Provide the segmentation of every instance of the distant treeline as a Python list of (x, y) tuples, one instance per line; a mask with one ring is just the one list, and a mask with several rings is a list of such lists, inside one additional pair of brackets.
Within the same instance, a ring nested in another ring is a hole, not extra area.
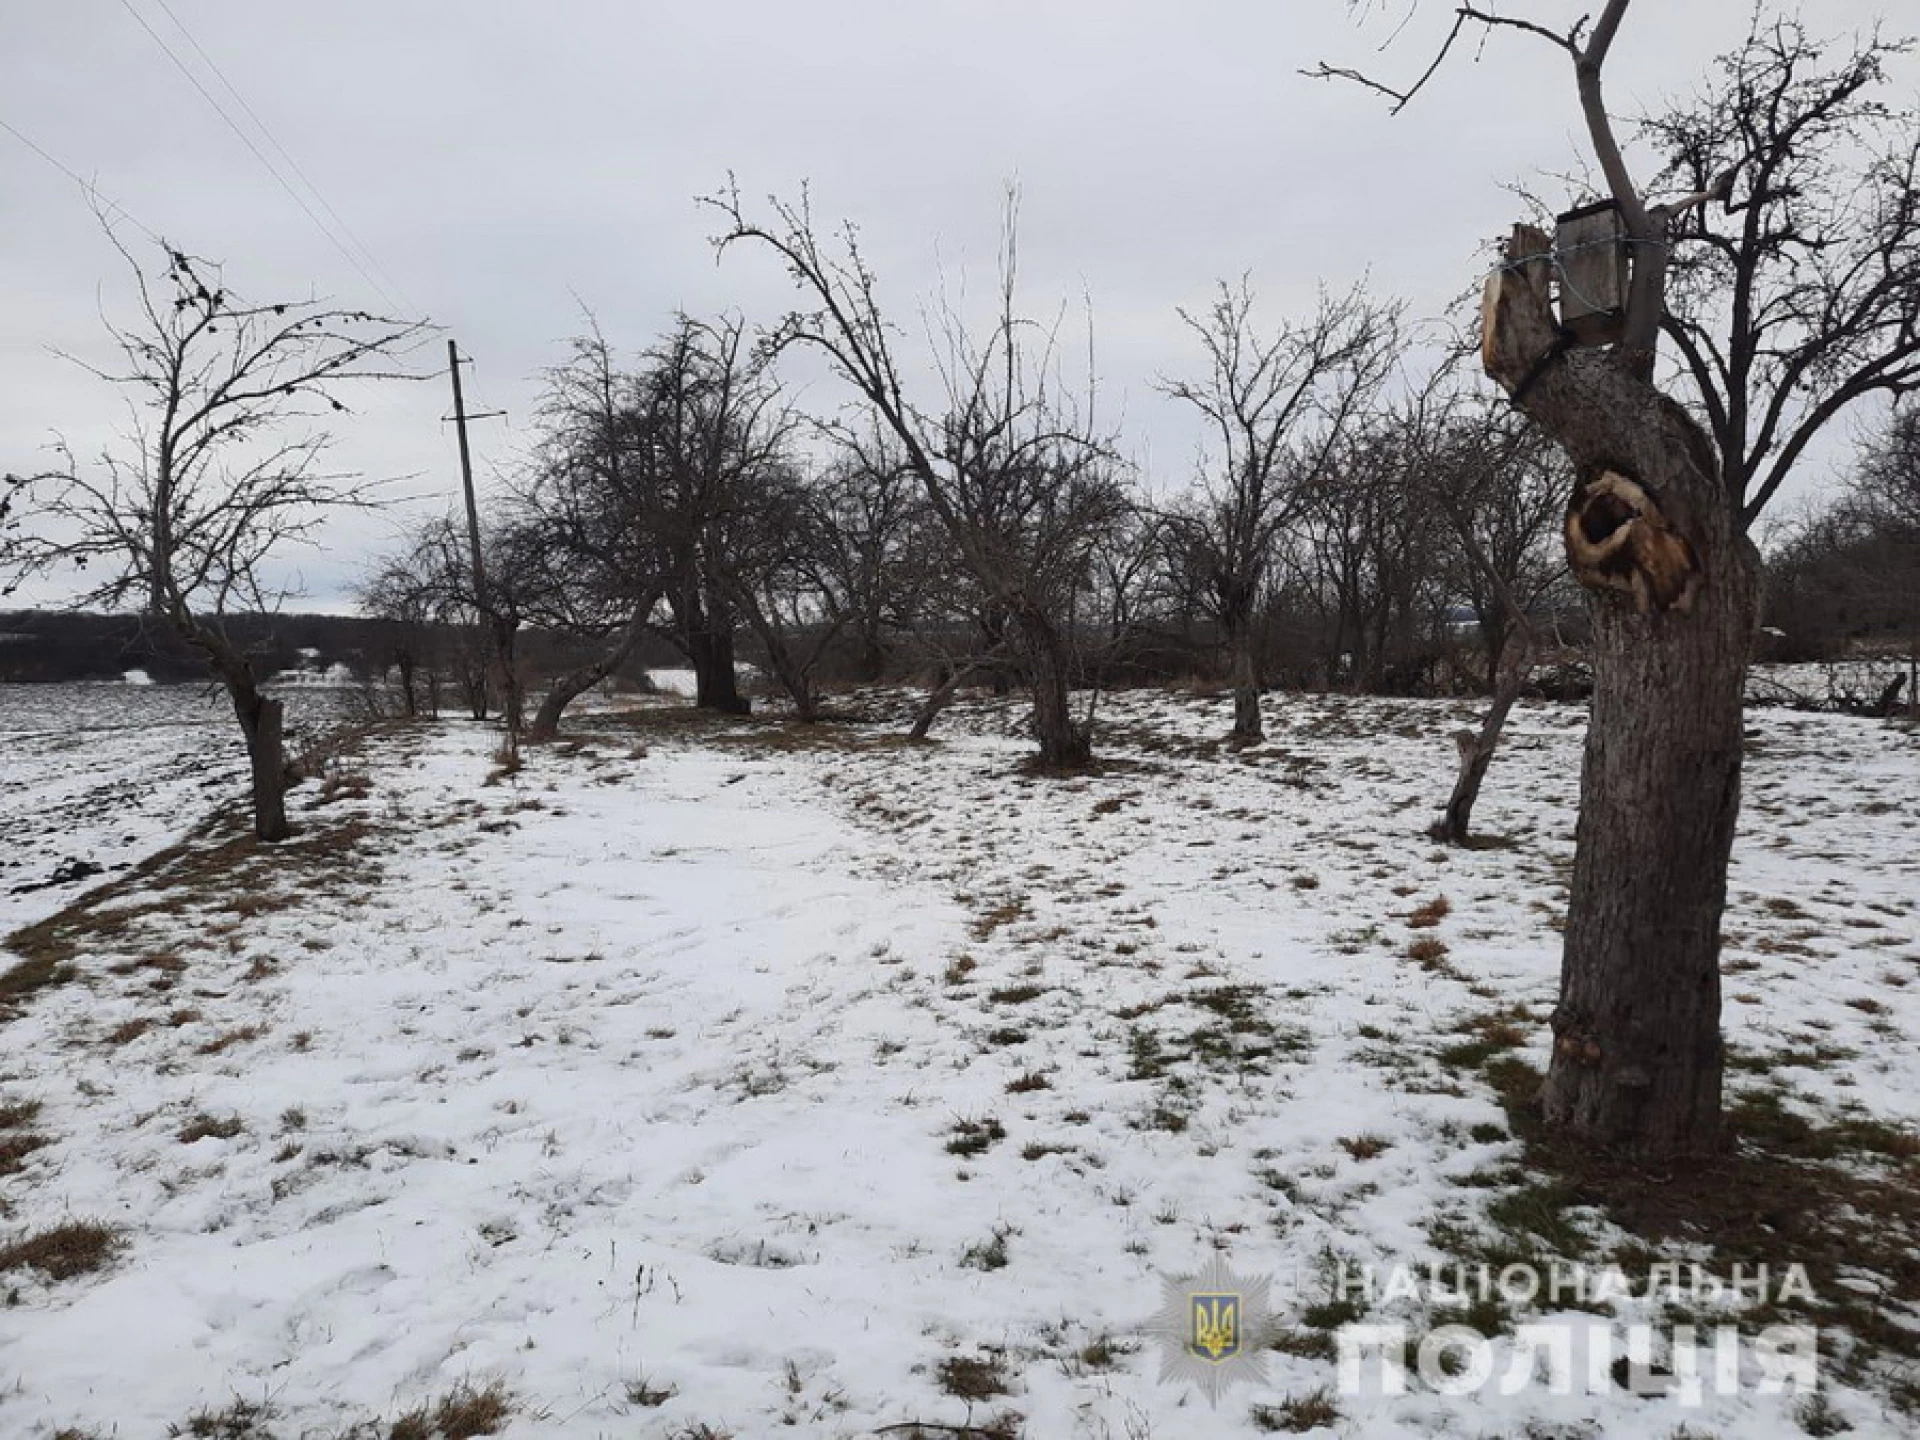
[[(36, 611), (0, 612), (0, 683), (50, 683), (117, 679), (129, 670), (141, 670), (158, 683), (206, 679), (205, 660), (162, 626), (140, 616)], [(381, 675), (394, 663), (394, 650), (405, 644), (394, 622), (355, 616), (278, 614), (229, 616), (223, 622), (232, 638), (249, 653), (263, 677), (294, 670), (327, 670), (344, 665), (357, 679)], [(593, 650), (591, 642), (565, 640), (535, 631), (522, 639), (532, 664), (542, 670), (579, 663), (577, 655)], [(661, 642), (644, 647), (633, 663), (636, 669), (685, 664), (669, 646)]]

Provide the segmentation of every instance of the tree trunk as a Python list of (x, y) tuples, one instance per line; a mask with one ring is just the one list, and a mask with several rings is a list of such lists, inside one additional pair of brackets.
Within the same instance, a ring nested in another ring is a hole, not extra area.
[(1709, 1151), (1721, 1144), (1720, 923), (1739, 800), (1744, 676), (1757, 618), (1758, 558), (1723, 487), (1712, 447), (1696, 421), (1634, 372), (1642, 357), (1564, 348), (1551, 318), (1545, 261), (1521, 265), (1549, 248), (1544, 234), (1518, 227), (1505, 269), (1490, 282), (1483, 317), (1485, 367), (1568, 453), (1578, 478), (1565, 530), (1570, 565), (1593, 596), (1595, 686), (1586, 745), (1551, 1066), (1541, 1098), (1547, 1122), (1589, 1143), (1658, 1162)]
[(517, 619), (498, 614), (492, 621), (496, 667), (498, 671), (503, 714), (510, 748), (516, 746), (524, 727), (524, 692), (517, 661)]
[(1260, 705), (1260, 686), (1252, 627), (1240, 622), (1226, 628), (1226, 639), (1229, 655), (1229, 678), (1233, 693), (1234, 721), (1229, 740), (1237, 745), (1256, 743), (1264, 737)]
[(532, 743), (547, 743), (555, 737), (564, 712), (573, 701), (624, 665), (646, 631), (647, 618), (651, 613), (656, 599), (650, 597), (615, 639), (611, 647), (592, 663), (556, 678), (551, 684), (536, 713), (526, 738)]
[(1499, 682), (1478, 734), (1465, 729), (1454, 734), (1460, 757), (1460, 770), (1445, 812), (1428, 832), (1433, 839), (1450, 844), (1465, 844), (1470, 837), (1472, 811), (1511, 710), (1531, 673), (1531, 635), (1524, 629), (1517, 631), (1516, 648), (1499, 674)]
[(419, 712), (417, 689), (417, 663), (411, 653), (403, 652), (396, 660), (402, 690), (403, 712), (406, 718), (415, 718)]
[(1091, 757), (1091, 738), (1085, 729), (1074, 722), (1071, 711), (1069, 663), (1059, 632), (1045, 616), (1037, 611), (1028, 611), (1017, 617), (1032, 691), (1034, 732), (1039, 745), (1039, 765), (1046, 770), (1066, 770), (1083, 766)]
[(740, 715), (750, 714), (750, 704), (739, 694), (734, 664), (732, 636), (730, 632), (701, 629), (688, 634), (686, 648), (696, 676), (696, 705), (700, 708)]
[(242, 680), (227, 677), (230, 698), (245, 735), (249, 757), (255, 834), (261, 842), (279, 842), (291, 834), (285, 808), (287, 765), (284, 750), (283, 704), (279, 699), (261, 695), (250, 679)]
[(967, 679), (981, 668), (983, 660), (973, 660), (962, 665), (948, 668), (943, 677), (929, 692), (916, 715), (908, 733), (908, 739), (915, 741), (924, 741), (938, 717), (952, 702)]

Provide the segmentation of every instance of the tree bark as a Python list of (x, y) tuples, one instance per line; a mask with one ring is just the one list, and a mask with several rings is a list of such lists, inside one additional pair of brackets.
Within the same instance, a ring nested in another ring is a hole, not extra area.
[(750, 704), (739, 694), (734, 664), (733, 640), (730, 632), (699, 629), (686, 636), (686, 648), (696, 676), (696, 707), (730, 714), (743, 715), (750, 713)]
[(1487, 370), (1569, 455), (1578, 476), (1565, 531), (1570, 564), (1592, 595), (1595, 682), (1585, 754), (1552, 1061), (1540, 1100), (1548, 1123), (1586, 1142), (1657, 1162), (1709, 1151), (1722, 1143), (1719, 951), (1728, 859), (1738, 814), (1744, 677), (1757, 620), (1758, 558), (1722, 485), (1711, 444), (1688, 414), (1636, 373), (1640, 356), (1566, 349), (1553, 323), (1545, 282), (1546, 236), (1520, 226), (1509, 251), (1510, 266), (1488, 283), (1483, 357)]
[(262, 842), (279, 842), (291, 834), (284, 803), (288, 777), (284, 746), (283, 704), (279, 699), (261, 695), (250, 679), (238, 682), (229, 676), (227, 680), (231, 701), (246, 738), (250, 766), (255, 835)]
[(1046, 770), (1069, 770), (1084, 765), (1091, 759), (1091, 738), (1085, 729), (1074, 722), (1071, 711), (1069, 662), (1060, 633), (1042, 612), (1027, 609), (1016, 617), (1032, 690), (1034, 733), (1039, 746), (1038, 764)]
[(1261, 693), (1253, 633), (1250, 625), (1240, 623), (1226, 626), (1226, 640), (1229, 657), (1229, 678), (1233, 693), (1234, 721), (1229, 740), (1236, 745), (1256, 743), (1264, 737), (1260, 703)]

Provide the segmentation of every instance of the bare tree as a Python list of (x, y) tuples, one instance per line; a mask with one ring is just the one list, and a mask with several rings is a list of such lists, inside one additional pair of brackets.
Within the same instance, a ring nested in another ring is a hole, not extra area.
[[(1829, 126), (1879, 74), (1876, 59), (1834, 84), (1801, 84), (1818, 60), (1790, 27), (1756, 27), (1776, 40), (1736, 52), (1728, 73), (1746, 78), (1694, 108), (1700, 127), (1662, 122), (1680, 160), (1647, 189), (1630, 173), (1602, 81), (1631, 0), (1607, 0), (1596, 19), (1561, 30), (1479, 5), (1460, 6), (1453, 30), (1513, 31), (1550, 44), (1568, 59), (1590, 146), (1623, 229), (1632, 269), (1616, 343), (1584, 349), (1557, 322), (1550, 288), (1557, 262), (1547, 235), (1517, 226), (1483, 305), (1483, 364), (1519, 407), (1566, 451), (1577, 480), (1564, 533), (1573, 574), (1592, 594), (1596, 684), (1586, 749), (1552, 1064), (1541, 1098), (1548, 1121), (1584, 1139), (1656, 1160), (1710, 1150), (1721, 1144), (1720, 923), (1739, 801), (1744, 677), (1757, 617), (1757, 552), (1744, 531), (1813, 434), (1861, 394), (1909, 385), (1917, 306), (1911, 165), (1877, 160), (1868, 210), (1849, 214), (1793, 195), (1795, 173), (1809, 183), (1847, 159), (1841, 132)], [(1653, 384), (1662, 331), (1674, 338), (1698, 387), (1710, 429)]]
[(1320, 612), (1324, 681), (1358, 692), (1424, 689), (1440, 650), (1444, 581), (1451, 553), (1434, 542), (1445, 531), (1432, 522), (1433, 498), (1423, 482), (1421, 445), (1403, 419), (1381, 411), (1348, 428), (1339, 443), (1318, 460), (1313, 482), (1302, 487), (1302, 503), (1281, 555), (1298, 588)]
[(1459, 552), (1453, 583), (1468, 597), (1484, 642), (1490, 703), (1478, 729), (1454, 732), (1460, 767), (1445, 809), (1428, 834), (1444, 843), (1464, 844), (1470, 841), (1473, 811), (1508, 717), (1531, 675), (1536, 649), (1533, 613), (1565, 568), (1548, 550), (1571, 480), (1540, 433), (1472, 397), (1444, 391), (1425, 395), (1410, 420), (1418, 439), (1420, 481)]
[(1262, 737), (1255, 622), (1271, 572), (1279, 535), (1298, 515), (1327, 460), (1352, 423), (1373, 402), (1399, 355), (1398, 306), (1371, 300), (1358, 288), (1340, 297), (1323, 296), (1314, 316), (1264, 335), (1254, 328), (1252, 290), (1244, 278), (1237, 287), (1224, 285), (1204, 316), (1178, 312), (1207, 355), (1207, 372), (1193, 379), (1162, 381), (1163, 391), (1201, 413), (1210, 437), (1199, 494), (1167, 516), (1169, 537), (1203, 612), (1218, 628), (1235, 700), (1231, 740), (1244, 744)]
[(552, 739), (571, 703), (624, 665), (647, 634), (664, 591), (668, 555), (653, 521), (657, 496), (656, 451), (645, 442), (644, 412), (636, 409), (633, 380), (619, 370), (612, 349), (590, 315), (587, 333), (571, 341), (569, 359), (549, 372), (537, 418), (540, 431), (530, 482), (517, 508), (530, 559), (543, 575), (536, 618), (541, 625), (598, 641), (601, 651), (586, 663), (551, 678), (527, 736), (536, 744)]
[(281, 700), (266, 694), (248, 656), (223, 623), (238, 610), (270, 611), (278, 600), (264, 567), (273, 552), (309, 536), (326, 512), (367, 503), (364, 488), (351, 476), (326, 473), (319, 464), (331, 437), (319, 422), (349, 409), (340, 397), (354, 381), (403, 377), (396, 363), (426, 327), (312, 301), (248, 302), (227, 287), (221, 267), (165, 245), (165, 268), (154, 277), (112, 236), (134, 277), (138, 312), (128, 326), (108, 325), (120, 360), (87, 370), (128, 392), (132, 420), (126, 438), (83, 467), (62, 443), (59, 469), (14, 484), (0, 528), (0, 570), (15, 575), (87, 571), (75, 607), (117, 607), (132, 599), (201, 653), (226, 690), (249, 752), (255, 834), (274, 842), (289, 834), (283, 794), (289, 781)]
[(1701, 95), (1642, 122), (1642, 136), (1668, 158), (1651, 187), (1657, 192), (1714, 192), (1715, 201), (1687, 208), (1674, 219), (1664, 332), (1674, 343), (1717, 451), (1720, 483), (1750, 525), (1773, 498), (1815, 436), (1849, 407), (1870, 396), (1899, 396), (1920, 386), (1920, 113), (1887, 103), (1887, 63), (1913, 47), (1872, 36), (1850, 52), (1809, 37), (1800, 20), (1758, 12), (1744, 44), (1718, 61), (1718, 76)]
[(384, 630), (382, 673), (392, 672), (400, 687), (403, 714), (408, 718), (435, 713), (432, 697), (437, 689), (432, 680), (436, 602), (431, 588), (405, 554), (392, 554), (378, 561), (358, 590), (357, 601), (362, 612), (381, 623)]
[(1788, 524), (1769, 561), (1768, 608), (1796, 651), (1839, 659), (1864, 648), (1869, 654), (1904, 647), (1907, 669), (1875, 693), (1834, 696), (1842, 704), (1869, 714), (1892, 714), (1904, 689), (1907, 709), (1920, 715), (1920, 411), (1903, 407), (1869, 440), (1838, 495)]
[(536, 718), (535, 733), (551, 734), (567, 704), (624, 659), (649, 630), (681, 650), (695, 670), (697, 705), (738, 714), (749, 708), (738, 688), (734, 650), (749, 549), (764, 545), (772, 507), (791, 482), (793, 421), (771, 372), (770, 355), (754, 348), (737, 317), (701, 321), (682, 315), (631, 370), (620, 366), (598, 330), (574, 342), (572, 357), (550, 375), (538, 461), (522, 507), (521, 527), (538, 555), (550, 621), (576, 633), (599, 636), (608, 646), (592, 663), (558, 678)]
[(1063, 391), (1051, 331), (1022, 317), (1015, 308), (1015, 232), (1009, 215), (996, 314), (982, 337), (974, 337), (949, 313), (936, 360), (945, 386), (940, 405), (930, 409), (912, 400), (894, 351), (892, 330), (878, 301), (877, 284), (850, 226), (831, 250), (819, 241), (804, 197), (798, 205), (773, 200), (766, 224), (748, 218), (734, 189), (710, 200), (727, 225), (716, 243), (723, 250), (745, 240), (778, 254), (797, 286), (816, 308), (788, 315), (771, 339), (770, 349), (799, 344), (817, 349), (871, 406), (875, 421), (899, 444), (904, 462), (982, 592), (1001, 616), (1031, 686), (1040, 765), (1054, 770), (1082, 765), (1091, 755), (1091, 736), (1071, 713), (1072, 639), (1067, 619), (1072, 593), (1086, 583), (1094, 543), (1127, 512), (1117, 466)]

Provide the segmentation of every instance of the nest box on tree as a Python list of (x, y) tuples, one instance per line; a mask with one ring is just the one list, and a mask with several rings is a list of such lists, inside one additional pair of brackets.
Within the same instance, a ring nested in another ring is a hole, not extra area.
[(1602, 346), (1618, 342), (1624, 333), (1626, 305), (1631, 281), (1631, 263), (1627, 232), (1616, 201), (1607, 200), (1575, 208), (1559, 216), (1554, 240), (1561, 326), (1581, 346)]

